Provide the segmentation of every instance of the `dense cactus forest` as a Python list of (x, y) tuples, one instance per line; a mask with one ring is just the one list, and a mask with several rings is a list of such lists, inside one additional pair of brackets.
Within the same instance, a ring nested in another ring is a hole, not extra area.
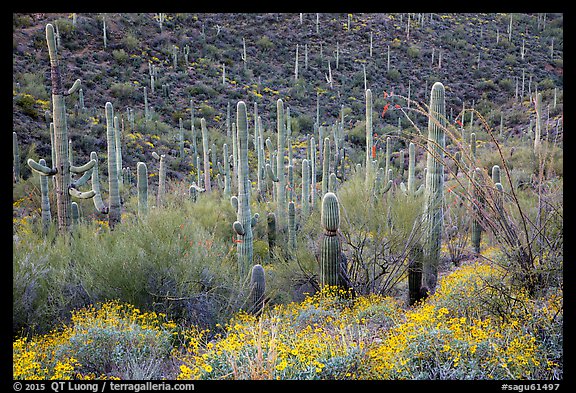
[(60, 13), (14, 14), (13, 21), (13, 263), (12, 342), (14, 379), (219, 380), (223, 379), (452, 380), (563, 380), (563, 14), (551, 13), (268, 13)]

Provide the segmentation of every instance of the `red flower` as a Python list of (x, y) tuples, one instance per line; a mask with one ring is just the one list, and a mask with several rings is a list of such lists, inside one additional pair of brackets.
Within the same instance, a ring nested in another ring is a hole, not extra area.
[(372, 158), (375, 159), (376, 157), (376, 147), (374, 144), (372, 147)]
[(462, 122), (460, 120), (456, 120), (456, 123), (460, 126), (462, 127)]
[(398, 109), (402, 108), (401, 107), (399, 104), (395, 104), (395, 108)]
[(388, 109), (390, 104), (388, 103), (384, 106), (381, 117), (384, 118), (385, 115)]

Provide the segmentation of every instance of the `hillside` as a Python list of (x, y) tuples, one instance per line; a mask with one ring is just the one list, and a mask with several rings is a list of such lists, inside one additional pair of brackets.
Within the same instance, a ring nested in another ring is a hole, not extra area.
[[(49, 22), (59, 26), (64, 81), (70, 85), (77, 77), (82, 80), (86, 111), (75, 117), (74, 105), (78, 103), (77, 95), (68, 98), (70, 133), (79, 160), (87, 159), (92, 149), (100, 153), (105, 145), (104, 104), (109, 100), (125, 121), (127, 108), (133, 109), (137, 120), (144, 112), (143, 87), (147, 87), (149, 104), (153, 109), (154, 126), (136, 128), (155, 149), (174, 155), (177, 150), (174, 134), (183, 118), (187, 142), (190, 142), (190, 103), (192, 99), (197, 124), (203, 116), (209, 128), (226, 134), (227, 105), (243, 99), (250, 108), (256, 103), (266, 131), (275, 129), (275, 102), (279, 97), (290, 107), (293, 129), (303, 135), (312, 133), (317, 118), (316, 99), (318, 93), (320, 124), (333, 124), (344, 106), (347, 137), (355, 142), (353, 128), (364, 119), (364, 66), (367, 87), (373, 90), (375, 112), (381, 112), (385, 104), (383, 93), (401, 95), (423, 104), (433, 83), (440, 80), (447, 88), (447, 106), (454, 119), (464, 107), (479, 110), (493, 127), (499, 126), (502, 112), (505, 132), (516, 133), (526, 129), (531, 107), (527, 97), (539, 87), (548, 103), (557, 87), (558, 102), (562, 101), (563, 54), (562, 15), (519, 14), (512, 14), (512, 30), (509, 35), (510, 14), (318, 14), (318, 25), (314, 14), (295, 14), (166, 14), (161, 29), (158, 14), (106, 14), (106, 49), (103, 36), (103, 14), (77, 14), (74, 27), (71, 14), (14, 15), (13, 25), (13, 124), (24, 148), (35, 143), (39, 156), (47, 157), (49, 138), (44, 112), (49, 108), (49, 68), (44, 29)], [(391, 108), (383, 120), (380, 116), (373, 122), (377, 134), (389, 133), (401, 117), (401, 128), (410, 128), (410, 123), (399, 111)], [(126, 150), (125, 165), (133, 168), (138, 160), (145, 160), (153, 148), (142, 143), (139, 153)], [(155, 92), (151, 93), (149, 64), (156, 67)], [(298, 79), (294, 79), (296, 44), (299, 48)], [(125, 124), (124, 143), (128, 143), (129, 125)], [(550, 113), (556, 119), (562, 109), (556, 109)], [(246, 62), (242, 61), (244, 40), (246, 48)], [(390, 102), (407, 106), (401, 98)], [(332, 84), (327, 83), (330, 65)], [(163, 94), (163, 86), (168, 86), (168, 95)], [(160, 140), (151, 140), (150, 135), (160, 136)], [(174, 66), (174, 46), (178, 57)], [(221, 79), (225, 65), (225, 83)]]

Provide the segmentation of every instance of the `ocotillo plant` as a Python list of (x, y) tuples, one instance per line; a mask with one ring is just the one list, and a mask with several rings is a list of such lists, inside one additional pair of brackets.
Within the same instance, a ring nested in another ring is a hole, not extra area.
[(114, 115), (112, 103), (108, 102), (105, 105), (105, 111), (107, 128), (108, 162), (109, 201), (109, 226), (112, 230), (116, 224), (121, 222), (121, 207), (119, 187), (118, 174), (115, 131), (114, 122)]
[(80, 78), (76, 80), (70, 90), (66, 91), (63, 85), (60, 70), (60, 66), (57, 51), (53, 24), (47, 24), (46, 29), (46, 36), (49, 56), (50, 58), (52, 101), (52, 107), (54, 130), (54, 138), (55, 162), (52, 164), (55, 171), (56, 187), (56, 199), (58, 222), (58, 226), (59, 230), (67, 230), (71, 223), (70, 213), (71, 203), (69, 191), (70, 181), (70, 166), (68, 156), (68, 132), (66, 120), (66, 115), (65, 96), (76, 92), (80, 87), (81, 83)]
[(257, 213), (252, 218), (250, 207), (250, 196), (251, 188), (248, 169), (248, 134), (246, 106), (243, 101), (239, 101), (237, 105), (237, 114), (238, 156), (239, 160), (238, 171), (239, 178), (238, 191), (238, 201), (237, 220), (233, 223), (233, 228), (237, 235), (237, 249), (238, 267), (241, 278), (245, 278), (252, 264), (253, 256), (253, 236), (252, 227), (256, 224), (258, 217)]
[(252, 267), (250, 285), (250, 312), (258, 317), (262, 312), (264, 304), (264, 300), (266, 284), (265, 279), (265, 273), (263, 267), (259, 264), (257, 264)]
[(321, 222), (324, 230), (321, 243), (320, 264), (320, 283), (322, 287), (327, 285), (332, 286), (343, 286), (344, 283), (342, 277), (344, 276), (343, 267), (341, 263), (341, 247), (340, 240), (337, 233), (339, 228), (340, 221), (339, 210), (339, 204), (338, 199), (334, 193), (329, 192), (323, 195), (321, 213)]
[(148, 176), (147, 167), (144, 162), (137, 162), (137, 178), (138, 200), (138, 217), (143, 218), (147, 216), (148, 212)]
[(209, 153), (209, 149), (208, 132), (206, 126), (205, 118), (201, 118), (201, 127), (203, 147), (204, 183), (204, 187), (208, 193), (211, 191), (210, 168)]
[(436, 82), (431, 89), (429, 111), (427, 153), (427, 175), (424, 195), (425, 199), (423, 223), (423, 279), (424, 285), (431, 293), (435, 292), (440, 254), (442, 231), (444, 172), (445, 127), (446, 123), (445, 110), (445, 90), (442, 83)]
[(20, 175), (20, 151), (18, 142), (18, 138), (16, 132), (13, 132), (13, 180), (15, 183), (19, 181)]
[(409, 156), (408, 171), (408, 175), (407, 188), (404, 183), (405, 182), (401, 182), (400, 187), (404, 194), (412, 196), (416, 196), (420, 195), (423, 191), (423, 184), (417, 189), (415, 189), (415, 161), (416, 157), (415, 150), (415, 144), (410, 141), (409, 148)]

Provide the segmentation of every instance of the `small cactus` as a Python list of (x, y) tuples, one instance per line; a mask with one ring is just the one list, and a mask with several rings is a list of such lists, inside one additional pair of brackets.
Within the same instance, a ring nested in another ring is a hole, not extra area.
[(266, 283), (265, 277), (265, 273), (263, 267), (259, 264), (257, 264), (252, 267), (250, 283), (250, 312), (258, 317), (261, 314), (264, 306)]
[(321, 221), (324, 231), (321, 243), (320, 266), (320, 274), (321, 286), (345, 286), (343, 278), (345, 273), (341, 262), (342, 260), (340, 240), (337, 233), (339, 228), (340, 219), (339, 212), (339, 204), (338, 199), (334, 193), (328, 192), (322, 198)]

